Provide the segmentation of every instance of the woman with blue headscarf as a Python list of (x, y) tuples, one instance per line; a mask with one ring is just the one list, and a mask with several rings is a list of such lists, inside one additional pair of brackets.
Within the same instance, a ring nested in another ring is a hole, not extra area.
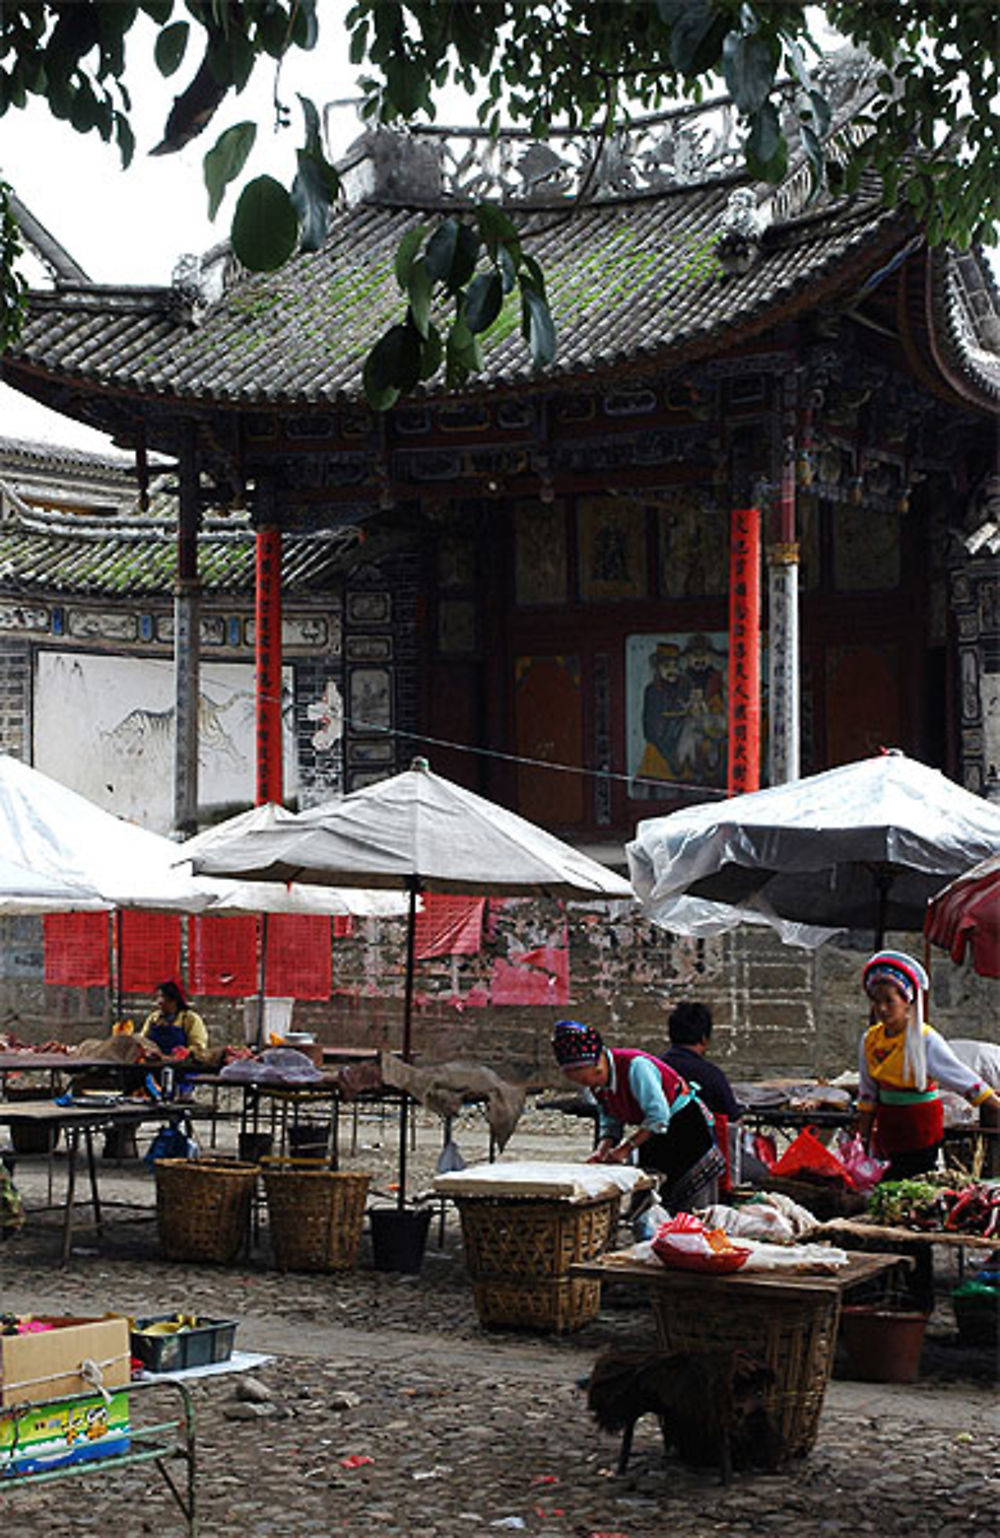
[(943, 1113), (938, 1086), (957, 1093), (993, 1118), (1000, 1109), (1000, 1100), (983, 1080), (957, 1057), (942, 1037), (924, 1018), (924, 1003), (929, 980), (925, 969), (911, 955), (884, 949), (867, 960), (861, 981), (870, 1002), (872, 1022), (861, 1039), (859, 1058), (859, 1094), (860, 1132), (866, 1147), (891, 1162), (882, 1179), (901, 1180), (933, 1170), (943, 1139)]

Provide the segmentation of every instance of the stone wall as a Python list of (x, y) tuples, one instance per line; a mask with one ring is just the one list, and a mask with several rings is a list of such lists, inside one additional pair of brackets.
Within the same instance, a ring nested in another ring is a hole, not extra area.
[[(858, 983), (862, 955), (827, 947), (814, 954), (784, 946), (766, 933), (746, 929), (705, 942), (673, 937), (625, 911), (616, 917), (574, 908), (569, 925), (570, 995), (566, 1004), (479, 1007), (468, 998), (487, 983), (494, 963), (552, 934), (553, 917), (547, 905), (524, 902), (501, 908), (488, 925), (483, 950), (473, 957), (443, 957), (418, 964), (414, 1021), (414, 1049), (427, 1059), (470, 1058), (517, 1078), (554, 1082), (548, 1044), (554, 1020), (565, 1015), (597, 1025), (611, 1041), (660, 1051), (667, 1042), (666, 1017), (675, 1001), (695, 996), (711, 1006), (714, 1016), (713, 1056), (734, 1078), (830, 1076), (854, 1067), (865, 1010)], [(334, 941), (334, 995), (329, 1002), (300, 1002), (295, 1009), (295, 1027), (315, 1030), (321, 1040), (396, 1048), (400, 1043), (405, 955), (404, 922), (364, 920), (352, 936)], [(113, 1008), (103, 989), (50, 988), (44, 984), (40, 919), (0, 918), (0, 1025), (35, 1043), (54, 1037), (75, 1041), (106, 1032)], [(996, 985), (934, 953), (931, 1019), (949, 1036), (996, 1038)], [(242, 1007), (235, 1000), (197, 999), (214, 1042), (243, 1040)], [(141, 1019), (150, 1001), (126, 997), (122, 1013)], [(892, 941), (921, 955), (919, 937), (898, 935)]]
[(31, 667), (29, 642), (4, 636), (0, 641), (0, 751), (19, 757), (27, 757), (28, 740), (30, 733), (30, 689)]

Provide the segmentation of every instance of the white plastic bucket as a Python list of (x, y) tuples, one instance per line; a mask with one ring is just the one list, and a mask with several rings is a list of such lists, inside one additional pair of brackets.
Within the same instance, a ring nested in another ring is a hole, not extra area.
[(244, 999), (244, 1039), (246, 1044), (267, 1046), (272, 1035), (283, 1037), (290, 1027), (295, 999), (287, 997), (268, 997), (264, 998), (263, 1022), (261, 1026), (260, 998), (256, 996)]

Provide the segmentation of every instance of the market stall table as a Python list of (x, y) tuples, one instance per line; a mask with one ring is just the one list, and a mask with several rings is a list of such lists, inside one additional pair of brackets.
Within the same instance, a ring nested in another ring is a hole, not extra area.
[(815, 1443), (826, 1386), (831, 1374), (841, 1309), (845, 1293), (862, 1284), (886, 1277), (907, 1261), (896, 1254), (850, 1254), (846, 1264), (823, 1274), (743, 1270), (713, 1275), (671, 1268), (657, 1260), (639, 1260), (631, 1249), (576, 1263), (570, 1267), (570, 1277), (598, 1284), (610, 1280), (638, 1281), (648, 1286), (660, 1348), (671, 1352), (741, 1350), (768, 1366), (775, 1378), (764, 1398), (778, 1439), (781, 1461), (806, 1455)]
[(0, 1102), (0, 1124), (12, 1127), (50, 1123), (64, 1134), (67, 1147), (67, 1178), (64, 1202), (61, 1258), (64, 1263), (69, 1259), (74, 1222), (77, 1159), (81, 1136), (84, 1144), (95, 1230), (100, 1235), (102, 1231), (102, 1208), (98, 1183), (98, 1168), (94, 1153), (93, 1138), (95, 1132), (112, 1128), (135, 1127), (150, 1121), (176, 1123), (187, 1115), (187, 1106), (177, 1103), (123, 1102), (61, 1106), (51, 1100)]
[(939, 1230), (918, 1230), (905, 1227), (880, 1224), (860, 1217), (832, 1219), (818, 1225), (802, 1236), (804, 1240), (835, 1243), (846, 1249), (858, 1252), (873, 1250), (895, 1252), (910, 1259), (913, 1267), (911, 1287), (918, 1302), (927, 1307), (933, 1307), (934, 1295), (932, 1256), (935, 1245), (958, 1251), (960, 1274), (964, 1266), (964, 1250), (969, 1249), (990, 1252), (1000, 1249), (1000, 1237), (985, 1238), (974, 1234)]

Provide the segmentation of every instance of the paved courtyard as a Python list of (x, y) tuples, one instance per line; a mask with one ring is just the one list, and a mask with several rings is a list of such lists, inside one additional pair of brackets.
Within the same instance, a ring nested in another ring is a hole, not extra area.
[[(1000, 1438), (995, 1361), (956, 1346), (946, 1293), (952, 1278), (941, 1277), (941, 1295), (918, 1384), (884, 1387), (849, 1380), (840, 1361), (825, 1404), (818, 1444), (808, 1459), (777, 1475), (737, 1475), (730, 1487), (664, 1458), (654, 1420), (640, 1421), (628, 1475), (613, 1476), (617, 1443), (592, 1425), (581, 1386), (597, 1353), (609, 1345), (652, 1341), (646, 1296), (622, 1283), (607, 1289), (599, 1319), (568, 1338), (483, 1330), (476, 1319), (455, 1215), (448, 1216), (441, 1247), (436, 1219), (420, 1277), (375, 1273), (366, 1235), (356, 1271), (333, 1276), (282, 1275), (272, 1268), (265, 1247), (238, 1268), (198, 1268), (161, 1262), (150, 1217), (125, 1223), (116, 1213), (100, 1250), (81, 1228), (70, 1266), (59, 1267), (56, 1229), (38, 1220), (0, 1248), (2, 1310), (73, 1313), (197, 1311), (210, 1318), (238, 1318), (237, 1347), (274, 1357), (253, 1373), (255, 1402), (238, 1374), (196, 1382), (201, 1530), (212, 1538), (319, 1538), (376, 1534), (466, 1538), (521, 1531), (536, 1538), (655, 1538), (672, 1529), (686, 1538), (908, 1533), (930, 1525), (945, 1538), (994, 1538), (1000, 1499)], [(140, 1469), (0, 1495), (3, 1538), (86, 1534), (171, 1535), (183, 1529), (155, 1472)], [(587, 1132), (558, 1118), (533, 1112), (515, 1134), (511, 1155), (583, 1156)], [(393, 1125), (365, 1119), (345, 1167), (370, 1168), (386, 1192), (395, 1167)], [(102, 1169), (102, 1187), (109, 1193), (152, 1199), (152, 1179), (133, 1162)], [(440, 1124), (424, 1116), (412, 1165), (414, 1190), (428, 1184), (440, 1144)], [(456, 1137), (470, 1163), (486, 1148), (482, 1122), (468, 1117)], [(37, 1200), (45, 1173), (24, 1163), (24, 1187)]]

